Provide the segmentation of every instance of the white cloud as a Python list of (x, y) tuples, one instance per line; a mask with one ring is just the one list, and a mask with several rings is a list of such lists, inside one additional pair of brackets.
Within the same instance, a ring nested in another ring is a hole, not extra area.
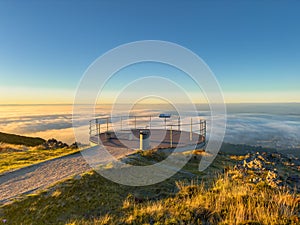
[[(258, 145), (281, 148), (294, 147), (300, 146), (300, 115), (295, 112), (291, 115), (287, 115), (272, 113), (244, 113), (232, 112), (228, 114), (227, 126), (225, 138), (226, 142), (243, 144)], [(0, 131), (25, 135), (39, 136), (43, 138), (48, 139), (53, 137), (66, 142), (70, 144), (75, 141), (72, 124), (72, 107), (70, 106), (8, 106), (0, 108), (1, 117), (0, 120)], [(84, 113), (79, 115), (74, 115), (74, 119), (80, 127), (80, 134), (88, 143), (88, 133), (89, 115)], [(158, 110), (146, 109), (148, 110), (137, 109), (140, 115), (147, 115), (151, 114), (158, 115), (160, 111)], [(98, 108), (98, 115), (109, 115), (109, 108)], [(199, 113), (208, 119), (208, 132), (209, 130), (209, 113), (205, 112)], [(190, 121), (182, 119), (182, 122), (188, 122)], [(127, 121), (123, 121), (125, 125)]]

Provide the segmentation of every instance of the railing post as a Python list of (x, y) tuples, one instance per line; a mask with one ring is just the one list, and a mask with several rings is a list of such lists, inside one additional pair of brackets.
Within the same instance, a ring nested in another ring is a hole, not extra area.
[(135, 130), (136, 128), (136, 115), (135, 117)]
[(206, 119), (204, 122), (204, 132), (205, 142), (206, 140)]
[(150, 116), (149, 127), (151, 130), (151, 125), (152, 117)]
[(190, 141), (192, 141), (193, 137), (192, 130), (193, 132), (192, 127), (192, 119), (191, 117), (190, 130)]
[(101, 133), (101, 118), (98, 124), (99, 132), (99, 136)]
[(109, 124), (108, 126), (109, 122), (109, 118), (105, 119), (107, 120), (106, 123), (107, 126), (105, 127), (107, 128), (106, 131), (107, 132), (108, 132), (108, 128)]
[(91, 137), (92, 132), (91, 129), (92, 129), (91, 126), (91, 121), (89, 121), (89, 136)]
[(172, 148), (173, 147), (173, 143), (171, 142), (173, 142), (172, 131), (172, 124), (170, 127), (170, 147)]
[(98, 119), (95, 120), (96, 136), (100, 135), (99, 134), (98, 129)]
[(180, 132), (180, 116), (178, 119), (178, 129)]
[(199, 120), (199, 135), (201, 135), (201, 132), (202, 128), (201, 130), (202, 126), (201, 120)]
[(121, 117), (121, 132), (122, 130), (122, 115)]

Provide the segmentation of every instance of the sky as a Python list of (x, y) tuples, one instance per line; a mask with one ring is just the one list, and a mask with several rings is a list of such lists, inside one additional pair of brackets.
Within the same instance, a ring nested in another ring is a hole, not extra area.
[[(100, 56), (119, 45), (142, 40), (161, 40), (176, 43), (189, 49), (202, 58), (216, 76), (224, 95), (225, 101), (229, 103), (254, 102), (300, 102), (300, 25), (300, 2), (294, 1), (152, 1), (123, 1), (119, 0), (83, 1), (30, 1), (0, 0), (0, 104), (65, 104), (72, 103), (79, 83), (87, 68)], [(111, 85), (109, 91), (116, 91), (120, 89), (120, 83), (128, 81), (125, 71), (123, 76), (115, 82), (116, 86)], [(172, 80), (175, 76), (171, 69), (166, 76)], [(186, 88), (192, 92), (195, 89), (186, 82)], [(138, 77), (142, 70), (137, 70), (133, 77)], [(197, 102), (197, 93), (192, 96)], [(148, 67), (150, 74), (154, 72)], [(156, 72), (162, 70), (153, 68)], [(145, 69), (143, 65), (139, 68)]]

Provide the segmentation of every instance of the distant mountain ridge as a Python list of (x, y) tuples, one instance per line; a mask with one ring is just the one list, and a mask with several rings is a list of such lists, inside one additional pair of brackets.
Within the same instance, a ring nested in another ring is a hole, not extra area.
[(37, 146), (42, 144), (45, 143), (45, 140), (41, 138), (37, 137), (30, 137), (13, 134), (11, 134), (0, 132), (0, 142), (4, 142), (5, 143), (18, 145), (33, 146)]

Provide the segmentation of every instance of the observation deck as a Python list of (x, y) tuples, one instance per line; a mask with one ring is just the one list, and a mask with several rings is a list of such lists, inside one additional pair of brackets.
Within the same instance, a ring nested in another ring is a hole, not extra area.
[(108, 117), (102, 117), (94, 119), (90, 121), (90, 128), (89, 132), (91, 145), (101, 145), (106, 147), (124, 149), (143, 150), (163, 148), (183, 148), (187, 147), (202, 148), (205, 146), (206, 140), (206, 121), (198, 117), (185, 118), (183, 119), (177, 116), (172, 116), (169, 114), (161, 114), (157, 116), (149, 115), (151, 116), (130, 116)]

